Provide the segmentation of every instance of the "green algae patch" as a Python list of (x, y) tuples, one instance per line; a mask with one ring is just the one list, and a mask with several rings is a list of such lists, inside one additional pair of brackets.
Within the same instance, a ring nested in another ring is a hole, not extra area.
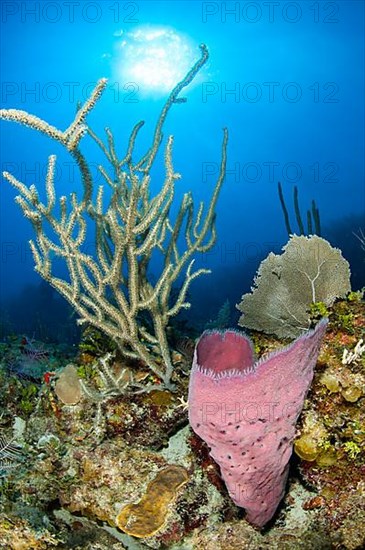
[(116, 518), (116, 525), (123, 531), (129, 535), (140, 538), (151, 537), (164, 526), (168, 510), (169, 505), (175, 500), (178, 489), (188, 481), (189, 477), (185, 468), (175, 465), (170, 465), (160, 471), (152, 482), (148, 486), (146, 493), (137, 504), (129, 504), (123, 508)]

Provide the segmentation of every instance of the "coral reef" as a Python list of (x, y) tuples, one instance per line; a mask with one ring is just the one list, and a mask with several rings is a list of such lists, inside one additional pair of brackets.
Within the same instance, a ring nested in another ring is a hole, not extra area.
[[(193, 79), (208, 59), (208, 49), (202, 44), (201, 56), (182, 81), (175, 86), (167, 100), (157, 122), (151, 147), (139, 160), (135, 160), (135, 143), (143, 122), (139, 122), (132, 131), (125, 156), (119, 159), (112, 131), (106, 128), (107, 144), (102, 141), (86, 123), (87, 116), (100, 99), (107, 85), (106, 79), (99, 80), (89, 99), (79, 108), (73, 121), (64, 132), (35, 116), (16, 109), (0, 110), (0, 118), (30, 127), (60, 143), (75, 160), (79, 170), (84, 192), (80, 198), (72, 191), (70, 200), (64, 195), (57, 200), (54, 178), (56, 167), (56, 155), (50, 155), (45, 185), (46, 202), (41, 201), (41, 194), (33, 184), (29, 187), (5, 171), (3, 175), (19, 193), (16, 201), (32, 224), (37, 241), (30, 241), (36, 271), (68, 301), (80, 317), (79, 323), (90, 325), (100, 330), (114, 341), (125, 356), (141, 360), (167, 387), (171, 387), (172, 365), (167, 334), (168, 323), (181, 310), (190, 306), (187, 295), (190, 284), (197, 277), (210, 271), (205, 269), (193, 271), (194, 255), (198, 252), (207, 252), (216, 241), (215, 220), (215, 207), (224, 178), (226, 162), (227, 130), (224, 130), (220, 171), (209, 204), (201, 203), (195, 215), (192, 194), (188, 192), (184, 194), (174, 222), (170, 212), (174, 197), (175, 183), (181, 176), (174, 171), (172, 159), (173, 136), (169, 136), (164, 151), (165, 180), (156, 195), (151, 197), (151, 175), (163, 137), (162, 131), (167, 114), (173, 105), (185, 101), (179, 94)], [(105, 156), (107, 167), (99, 165), (99, 172), (106, 184), (107, 191), (93, 180), (88, 161), (80, 150), (80, 144), (86, 134), (97, 144)], [(161, 257), (161, 272), (154, 283), (149, 272), (151, 258), (157, 254)], [(69, 278), (61, 279), (54, 272), (54, 258), (60, 258), (67, 267)], [(83, 246), (88, 239), (93, 240), (97, 239), (95, 255), (84, 253)], [(182, 276), (183, 282), (177, 295), (173, 297), (172, 288)]]
[(365, 544), (365, 405), (365, 357), (362, 342), (365, 336), (365, 323), (364, 302), (354, 293), (349, 297), (352, 301), (339, 301), (332, 307), (330, 315), (330, 328), (318, 360), (318, 365), (298, 430), (298, 434), (294, 447), (296, 452), (303, 460), (300, 464), (300, 472), (302, 477), (311, 487), (315, 487), (321, 500), (322, 513), (329, 525), (333, 539), (339, 547), (352, 548), (362, 548)]
[[(38, 273), (74, 307), (84, 328), (78, 354), (20, 336), (0, 343), (0, 548), (6, 550), (124, 550), (255, 549), (259, 548), (359, 550), (365, 546), (365, 408), (365, 322), (363, 294), (354, 292), (335, 302), (349, 291), (349, 267), (340, 252), (318, 237), (292, 237), (281, 256), (270, 255), (261, 265), (253, 294), (244, 296), (240, 307), (245, 315), (242, 324), (252, 327), (252, 343), (229, 330), (219, 353), (220, 335), (201, 338), (194, 359), (202, 368), (214, 368), (219, 376), (194, 368), (188, 404), (188, 374), (196, 341), (172, 321), (181, 309), (189, 308), (188, 293), (192, 281), (209, 270), (193, 269), (195, 253), (208, 251), (216, 242), (215, 209), (224, 178), (226, 163), (227, 133), (224, 129), (220, 171), (210, 200), (195, 211), (191, 192), (185, 193), (173, 219), (175, 186), (177, 178), (172, 159), (173, 138), (168, 136), (164, 146), (164, 182), (152, 197), (150, 183), (163, 142), (163, 127), (171, 107), (185, 101), (181, 93), (208, 60), (207, 48), (202, 44), (200, 59), (170, 94), (157, 121), (149, 150), (138, 158), (136, 144), (142, 122), (133, 127), (125, 154), (119, 157), (113, 133), (107, 128), (105, 144), (85, 121), (106, 90), (107, 80), (101, 79), (68, 128), (63, 131), (26, 112), (13, 109), (0, 111), (0, 118), (25, 125), (53, 139), (69, 153), (78, 166), (84, 193), (57, 197), (55, 184), (56, 156), (50, 156), (44, 192), (19, 181), (8, 172), (3, 175), (20, 192), (16, 200), (34, 227), (36, 239), (30, 243)], [(188, 415), (198, 434), (199, 399), (209, 406), (222, 387), (225, 391), (223, 401), (229, 415), (238, 393), (247, 391), (244, 423), (228, 423), (217, 435), (218, 422), (209, 428), (213, 439), (206, 438), (213, 450), (189, 428)], [(97, 186), (81, 148), (86, 138), (100, 149), (106, 165), (98, 167), (105, 186)], [(311, 329), (319, 321), (316, 327), (283, 349), (271, 335), (296, 337), (302, 329)], [(318, 209), (314, 203), (307, 217), (308, 229), (320, 229)], [(96, 236), (95, 255), (87, 255), (82, 247), (90, 233)], [(55, 275), (55, 258), (67, 267), (69, 276), (64, 281)], [(257, 413), (256, 405), (269, 406), (256, 429), (250, 412)], [(229, 317), (228, 301), (218, 314), (217, 324), (225, 326)], [(152, 278), (151, 259), (159, 256), (162, 271)], [(295, 188), (294, 205), (300, 230), (304, 229)], [(290, 227), (282, 190), (278, 187), (286, 223)], [(248, 511), (247, 518), (264, 530), (249, 523), (231, 497)], [(310, 391), (309, 387), (322, 335), (323, 340)], [(229, 481), (237, 472), (238, 497)], [(238, 487), (244, 467), (245, 495)], [(324, 334), (323, 315), (329, 318), (328, 331)], [(253, 350), (264, 357), (254, 364)], [(237, 354), (237, 339), (243, 348)], [(304, 411), (296, 424), (304, 400)]]
[[(360, 293), (351, 293), (348, 300), (340, 300), (328, 309), (329, 323), (319, 355), (312, 385), (297, 427), (296, 443), (305, 435), (314, 437), (316, 457), (309, 461), (293, 455), (285, 496), (274, 518), (262, 532), (250, 525), (232, 501), (220, 476), (219, 468), (209, 454), (209, 448), (189, 427), (185, 404), (188, 387), (186, 367), (177, 361), (175, 367), (177, 394), (161, 390), (139, 394), (111, 397), (99, 405), (83, 394), (78, 402), (72, 405), (64, 403), (56, 394), (57, 380), (64, 364), (50, 345), (48, 361), (55, 375), (46, 377), (37, 386), (30, 380), (9, 376), (4, 360), (0, 368), (0, 396), (3, 409), (0, 418), (1, 435), (24, 455), (0, 480), (0, 547), (7, 550), (32, 549), (121, 550), (125, 548), (187, 550), (202, 548), (209, 550), (276, 548), (291, 550), (360, 550), (365, 544), (365, 526), (364, 447), (365, 429), (364, 356), (358, 343), (365, 335), (365, 308)], [(139, 538), (129, 535), (117, 527), (117, 518), (123, 508), (140, 502), (157, 476), (172, 464), (186, 469), (188, 480), (175, 494), (160, 529), (150, 536)], [(254, 348), (261, 354), (269, 353), (279, 348), (277, 339), (253, 331)], [(36, 388), (32, 410), (25, 415), (21, 406), (23, 389), (28, 385)], [(99, 371), (82, 362), (80, 354), (78, 369), (83, 369), (89, 385), (98, 385)], [(346, 400), (347, 390), (355, 386), (363, 391), (356, 401)], [(351, 362), (343, 362), (356, 348), (358, 352)], [(19, 347), (19, 339), (12, 342), (14, 355)], [(118, 365), (110, 364), (118, 373)]]

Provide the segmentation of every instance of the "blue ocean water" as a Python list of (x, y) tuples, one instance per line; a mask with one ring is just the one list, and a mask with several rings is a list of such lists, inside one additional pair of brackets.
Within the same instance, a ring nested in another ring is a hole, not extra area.
[[(106, 125), (111, 129), (122, 157), (133, 125), (141, 119), (146, 121), (136, 146), (140, 155), (149, 147), (158, 117), (170, 90), (200, 56), (199, 44), (206, 43), (211, 57), (191, 86), (182, 92), (188, 102), (174, 105), (167, 118), (164, 135), (174, 134), (174, 168), (183, 176), (176, 184), (176, 205), (186, 191), (192, 191), (196, 206), (200, 200), (209, 201), (219, 169), (223, 126), (229, 130), (227, 173), (217, 208), (217, 242), (215, 248), (196, 259), (196, 266), (211, 269), (213, 274), (198, 278), (191, 286), (189, 298), (192, 303), (189, 319), (202, 324), (215, 316), (219, 308), (228, 298), (232, 309), (232, 323), (237, 317), (234, 306), (249, 289), (260, 261), (271, 251), (278, 252), (288, 239), (278, 193), (277, 181), (281, 181), (294, 232), (298, 230), (293, 209), (293, 192), (296, 185), (303, 217), (314, 199), (320, 211), (322, 235), (341, 250), (352, 266), (354, 290), (364, 285), (364, 254), (354, 233), (365, 227), (364, 144), (364, 2), (358, 1), (318, 2), (204, 2), (192, 1), (90, 2), (1, 2), (1, 109), (23, 109), (64, 130), (74, 118), (79, 100), (84, 103), (99, 77), (109, 78), (106, 91), (87, 120), (103, 139)], [(14, 202), (15, 190), (3, 179), (0, 185), (0, 239), (1, 243), (0, 302), (2, 324), (16, 331), (58, 334), (60, 321), (67, 324), (72, 339), (75, 321), (61, 300), (35, 272), (28, 242), (34, 235), (31, 225)], [(10, 122), (0, 121), (1, 167), (28, 185), (35, 184), (43, 197), (47, 159), (50, 154), (58, 155), (57, 196), (81, 191), (80, 178), (72, 161), (59, 144), (33, 130)], [(81, 148), (90, 161), (97, 185), (102, 182), (96, 167), (104, 158), (86, 138)], [(158, 190), (164, 179), (162, 154), (152, 176), (151, 190)]]

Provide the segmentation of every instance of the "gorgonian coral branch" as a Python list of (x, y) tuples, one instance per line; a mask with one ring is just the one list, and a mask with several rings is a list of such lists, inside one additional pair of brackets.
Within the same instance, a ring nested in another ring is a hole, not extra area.
[[(167, 139), (164, 150), (164, 180), (159, 191), (151, 197), (151, 171), (163, 139), (162, 130), (168, 112), (174, 104), (184, 102), (178, 95), (191, 82), (208, 59), (207, 47), (201, 45), (201, 57), (184, 78), (172, 91), (157, 121), (151, 146), (140, 161), (133, 162), (135, 142), (143, 123), (134, 126), (123, 158), (119, 159), (111, 129), (106, 130), (106, 144), (86, 124), (86, 117), (96, 105), (107, 85), (106, 79), (99, 80), (89, 99), (79, 108), (73, 121), (64, 132), (25, 111), (0, 110), (0, 118), (33, 128), (61, 143), (77, 162), (84, 188), (83, 196), (80, 200), (75, 193), (57, 198), (54, 180), (56, 157), (50, 155), (45, 185), (46, 201), (42, 202), (35, 186), (28, 187), (6, 171), (3, 175), (19, 192), (17, 202), (33, 226), (36, 238), (30, 242), (37, 272), (53, 286), (73, 307), (80, 317), (79, 323), (92, 325), (114, 340), (123, 354), (143, 361), (166, 386), (170, 388), (173, 367), (166, 332), (170, 318), (189, 306), (187, 295), (190, 284), (195, 278), (210, 271), (203, 269), (192, 271), (194, 255), (212, 247), (215, 241), (215, 207), (224, 178), (226, 164), (227, 130), (224, 131), (220, 172), (210, 202), (206, 207), (200, 206), (195, 221), (193, 200), (190, 193), (185, 194), (175, 221), (170, 214), (175, 192), (175, 181), (180, 178), (173, 165), (173, 136)], [(81, 140), (87, 135), (93, 139), (105, 156), (105, 165), (100, 165), (99, 170), (106, 184), (108, 193), (104, 192), (104, 185), (95, 186), (86, 156), (80, 150)], [(156, 252), (162, 255), (162, 266), (159, 276), (152, 282), (149, 272), (149, 265)], [(67, 266), (68, 279), (57, 277), (54, 268), (54, 257), (61, 258)], [(92, 239), (96, 238), (94, 254), (84, 252), (87, 239)], [(176, 298), (172, 300), (172, 289), (182, 275), (183, 282)], [(180, 249), (183, 235), (185, 246)]]

